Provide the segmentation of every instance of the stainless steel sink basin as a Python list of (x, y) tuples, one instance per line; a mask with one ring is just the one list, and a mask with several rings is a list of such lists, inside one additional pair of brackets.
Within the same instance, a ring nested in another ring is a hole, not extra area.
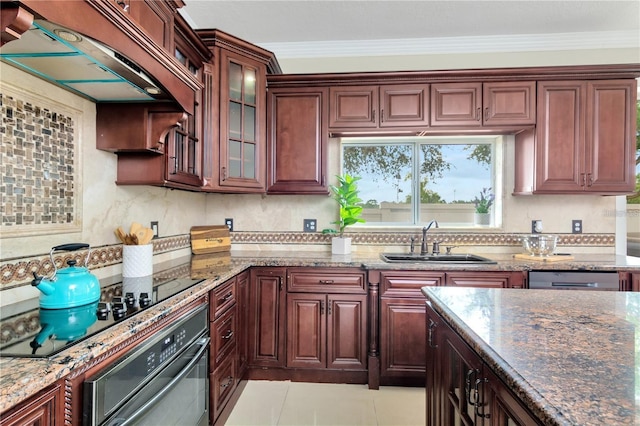
[(406, 253), (384, 253), (380, 256), (385, 262), (396, 263), (426, 263), (449, 264), (496, 264), (497, 262), (484, 257), (472, 254), (440, 254), (436, 255), (430, 254), (425, 255)]

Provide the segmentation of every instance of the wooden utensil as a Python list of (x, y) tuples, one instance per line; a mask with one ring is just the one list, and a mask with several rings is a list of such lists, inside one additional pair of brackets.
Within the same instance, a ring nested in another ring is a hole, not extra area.
[(149, 228), (141, 228), (136, 234), (138, 238), (138, 243), (141, 245), (145, 245), (149, 243), (153, 237), (153, 230)]
[(115, 230), (115, 234), (118, 239), (119, 240), (124, 244), (126, 244), (126, 234), (121, 226), (120, 226)]
[(143, 228), (143, 227), (140, 223), (134, 222), (131, 225), (129, 234), (130, 233), (132, 235), (136, 235), (139, 230)]

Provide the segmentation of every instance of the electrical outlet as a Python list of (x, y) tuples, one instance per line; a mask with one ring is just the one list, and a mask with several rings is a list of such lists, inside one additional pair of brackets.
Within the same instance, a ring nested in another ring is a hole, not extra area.
[(531, 233), (535, 234), (540, 233), (542, 233), (543, 228), (542, 225), (542, 220), (532, 220), (531, 225)]
[(578, 234), (582, 233), (582, 220), (572, 220), (572, 233), (574, 234)]
[(158, 221), (151, 221), (150, 226), (150, 227), (153, 231), (153, 239), (159, 238), (159, 225)]
[(233, 230), (233, 219), (231, 218), (225, 218), (225, 225), (227, 225), (229, 229), (230, 232), (234, 231)]
[(317, 223), (316, 219), (304, 219), (303, 222), (303, 231), (306, 232), (316, 232), (317, 228)]

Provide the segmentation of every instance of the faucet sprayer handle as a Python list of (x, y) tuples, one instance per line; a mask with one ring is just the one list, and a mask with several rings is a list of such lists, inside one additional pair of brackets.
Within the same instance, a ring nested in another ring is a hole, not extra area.
[(457, 246), (445, 246), (447, 256), (451, 254), (451, 250), (454, 248), (459, 247)]

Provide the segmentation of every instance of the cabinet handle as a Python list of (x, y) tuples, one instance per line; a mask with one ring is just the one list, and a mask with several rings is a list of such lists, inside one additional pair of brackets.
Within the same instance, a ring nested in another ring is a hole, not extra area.
[(226, 335), (222, 336), (222, 339), (227, 340), (231, 338), (234, 335), (233, 330), (229, 329)]
[(226, 181), (227, 177), (227, 174), (226, 167), (222, 167), (221, 171), (221, 175), (222, 181)]
[(374, 110), (372, 110), (372, 122), (375, 122), (376, 120), (376, 111)]
[(320, 311), (321, 315), (324, 315), (325, 304), (324, 301), (321, 301), (320, 306)]
[(233, 381), (233, 377), (232, 376), (228, 376), (227, 378), (227, 382), (222, 384), (221, 383), (221, 388), (224, 389), (231, 385)]
[(331, 304), (330, 302), (326, 304), (329, 306), (327, 306), (328, 314), (328, 315), (332, 315), (332, 302)]
[(588, 178), (588, 185), (590, 188), (593, 184), (593, 177), (591, 173), (589, 173), (587, 174)]
[(168, 157), (173, 160), (174, 165), (173, 170), (170, 174), (176, 174), (177, 172), (178, 166), (177, 161), (177, 157), (175, 156)]
[(484, 121), (486, 121), (484, 122), (488, 121), (489, 117), (489, 109), (487, 106), (485, 109)]
[(476, 375), (477, 374), (477, 370), (473, 369), (469, 369), (466, 376), (465, 385), (465, 392), (467, 403), (467, 404), (471, 405), (475, 405), (477, 401), (477, 392), (474, 396), (474, 400), (472, 402), (471, 395), (471, 385), (472, 381), (471, 377)]
[(233, 297), (233, 293), (231, 292), (230, 292), (222, 298), (222, 302), (227, 301)]
[(476, 120), (479, 121), (480, 121), (482, 116), (481, 113), (481, 109), (479, 106), (476, 111)]
[(384, 111), (382, 108), (381, 113), (380, 121), (383, 122), (384, 122), (385, 118), (384, 117)]
[[(476, 402), (474, 404), (474, 411), (477, 417), (484, 418), (490, 418), (490, 414), (486, 413), (484, 413), (484, 410), (481, 414), (479, 407), (480, 408), (479, 398), (476, 397)], [(487, 383), (488, 379), (486, 378), (482, 378), (484, 379), (477, 379), (475, 382), (474, 390), (476, 394), (476, 396), (479, 394), (479, 384), (482, 383)], [(484, 402), (482, 405), (485, 406)]]
[(319, 283), (322, 284), (333, 284), (334, 282), (334, 280), (319, 280)]
[(437, 343), (435, 346), (433, 343), (433, 332), (434, 328), (438, 325), (431, 319), (429, 319), (430, 323), (429, 322), (428, 337), (428, 343), (430, 348), (436, 348), (438, 347)]
[(584, 173), (582, 173), (580, 174), (581, 178), (581, 185), (579, 185), (583, 187), (586, 186), (586, 174)]

